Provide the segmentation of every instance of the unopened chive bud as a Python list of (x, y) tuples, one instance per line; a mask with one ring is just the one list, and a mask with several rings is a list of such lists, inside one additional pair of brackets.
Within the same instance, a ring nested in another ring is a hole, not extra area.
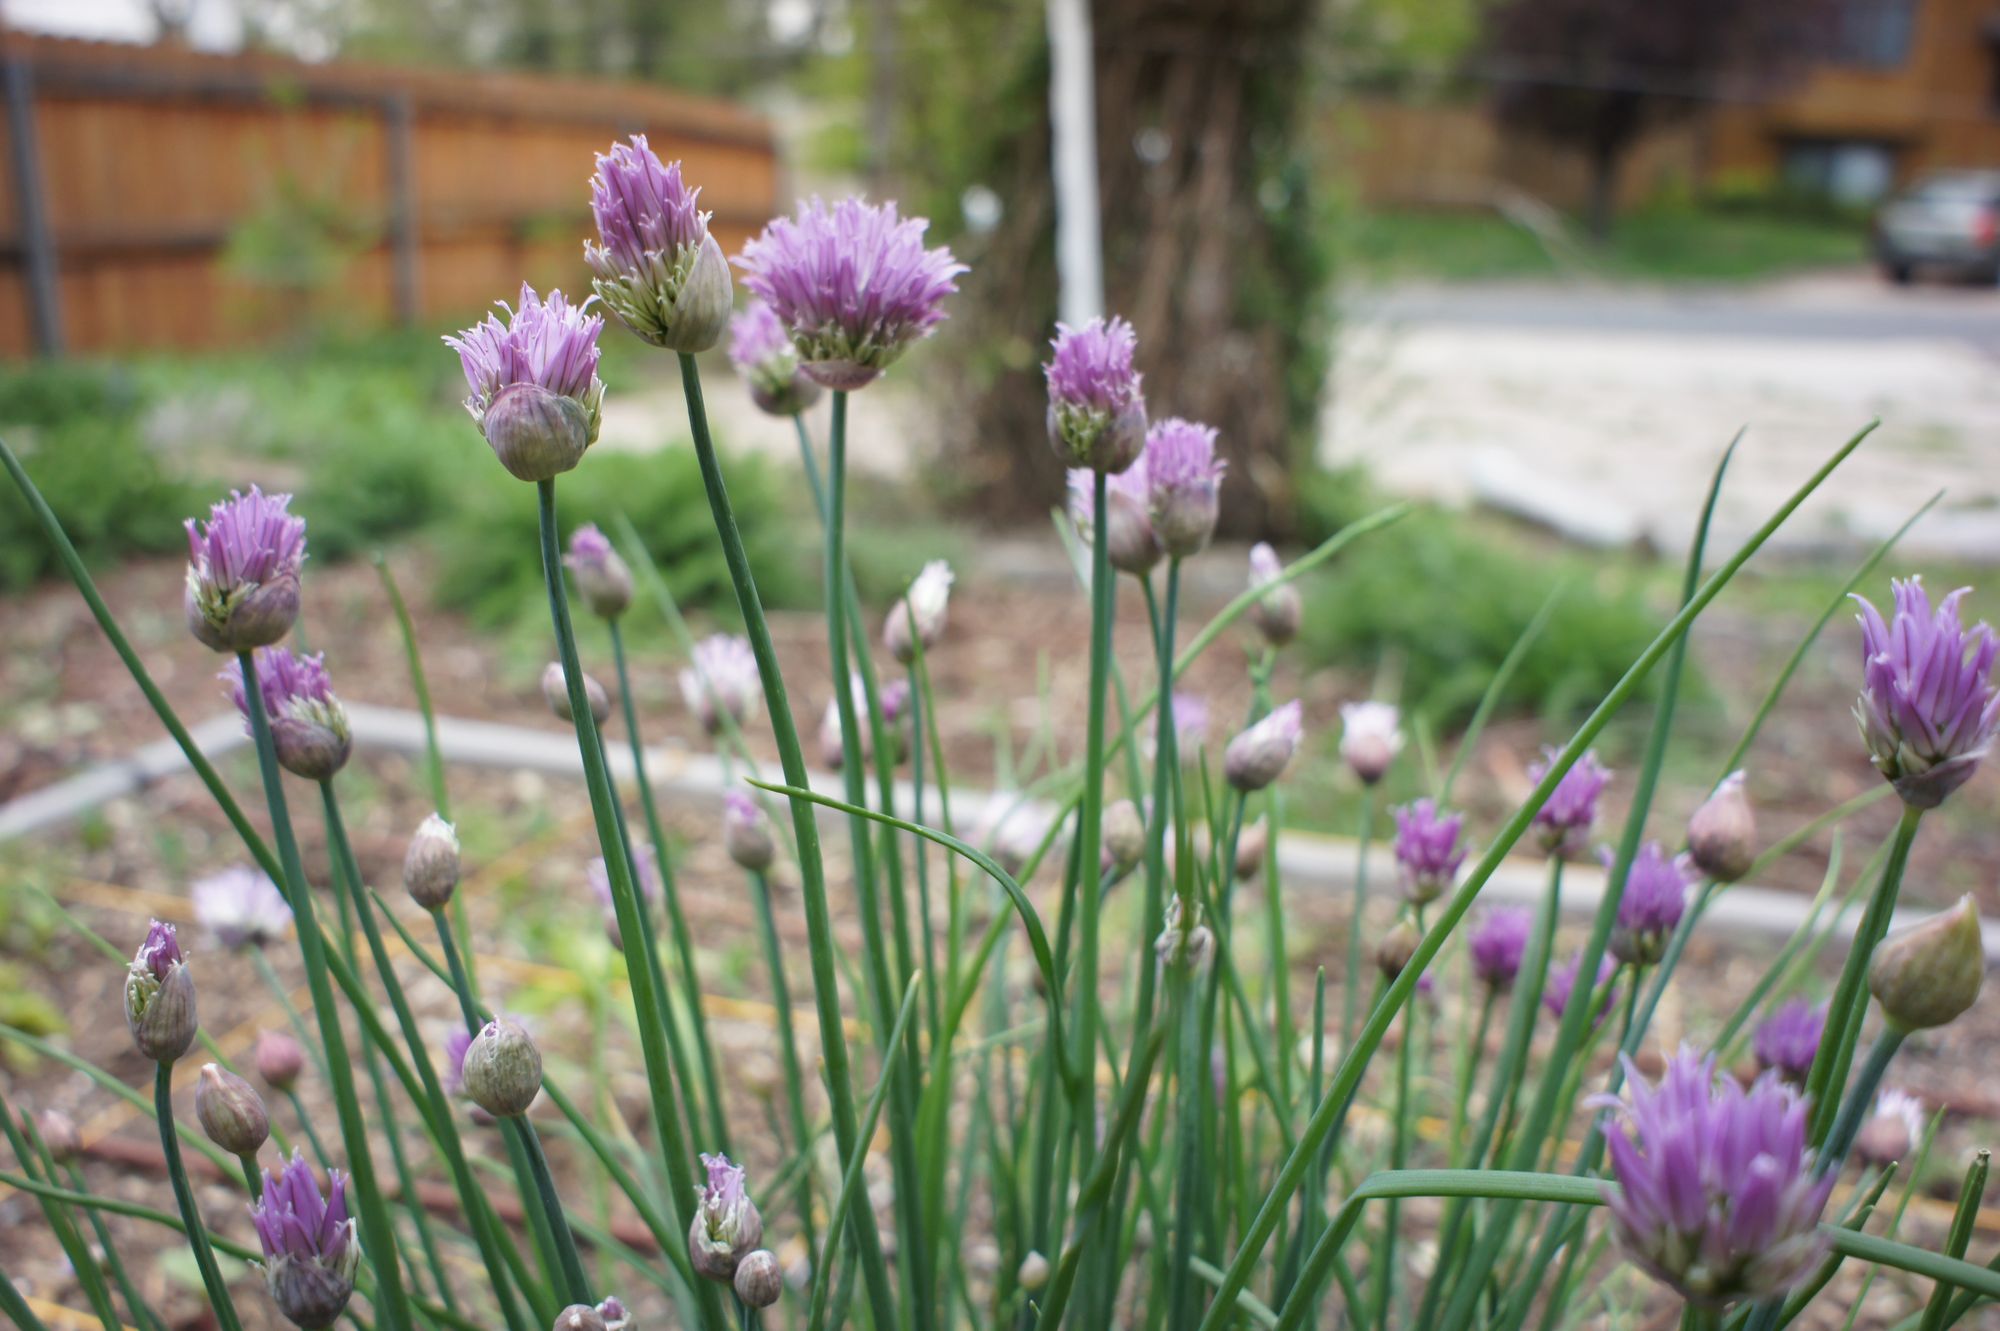
[(1219, 515), (1219, 489), (1227, 465), (1216, 456), (1217, 431), (1212, 427), (1172, 417), (1149, 428), (1146, 445), (1149, 517), (1155, 534), (1168, 554), (1181, 558), (1197, 554), (1208, 545)]
[(1105, 808), (1102, 817), (1102, 843), (1115, 873), (1121, 875), (1131, 870), (1143, 858), (1146, 848), (1146, 831), (1144, 821), (1136, 804), (1131, 799), (1121, 799)]
[(1302, 599), (1296, 586), (1288, 582), (1280, 583), (1276, 580), (1282, 575), (1283, 566), (1272, 546), (1261, 542), (1252, 547), (1249, 558), (1250, 568), (1249, 584), (1252, 590), (1261, 590), (1261, 594), (1250, 610), (1252, 619), (1271, 647), (1283, 647), (1296, 636), (1302, 620)]
[(531, 1038), (521, 1024), (501, 1015), (486, 1024), (468, 1046), (462, 1062), (461, 1075), (464, 1091), (479, 1107), (499, 1118), (524, 1116), (539, 1092), (542, 1084), (542, 1060)]
[(1892, 1086), (1879, 1091), (1873, 1111), (1855, 1139), (1855, 1150), (1864, 1162), (1881, 1167), (1907, 1158), (1925, 1132), (1926, 1113), (1921, 1102), (1906, 1092)]
[(1261, 818), (1242, 829), (1237, 838), (1234, 866), (1235, 875), (1240, 880), (1248, 880), (1255, 877), (1262, 868), (1269, 842), (1269, 830), (1265, 821)]
[(411, 897), (427, 910), (438, 911), (450, 902), (461, 875), (460, 842), (453, 825), (436, 813), (431, 813), (420, 825), (408, 845), (403, 867), (403, 882)]
[(907, 594), (892, 607), (884, 627), (884, 645), (900, 664), (913, 663), (919, 643), (928, 654), (942, 636), (954, 574), (944, 560), (933, 560), (926, 564), (912, 583)]
[(723, 838), (726, 850), (735, 863), (753, 873), (761, 873), (769, 869), (776, 857), (776, 849), (768, 818), (753, 798), (742, 791), (730, 790), (723, 795)]
[(1377, 701), (1364, 701), (1343, 705), (1341, 709), (1343, 730), (1340, 746), (1341, 756), (1364, 784), (1373, 785), (1384, 776), (1403, 745), (1404, 739), (1399, 727), (1399, 711), (1394, 705)]
[(204, 1132), (215, 1145), (238, 1157), (254, 1157), (270, 1135), (269, 1117), (263, 1101), (247, 1081), (212, 1062), (202, 1067), (195, 1093), (196, 1116)]
[(1031, 1293), (1038, 1292), (1046, 1286), (1051, 1273), (1050, 1264), (1047, 1258), (1038, 1251), (1031, 1250), (1021, 1261), (1017, 1274), (1017, 1281), (1022, 1288)]
[(722, 1155), (702, 1154), (701, 1159), (707, 1173), (707, 1184), (697, 1188), (698, 1209), (689, 1230), (690, 1263), (698, 1274), (720, 1281), (731, 1281), (739, 1264), (762, 1244), (763, 1226), (760, 1212), (746, 1192), (744, 1170)]
[(77, 1124), (69, 1115), (59, 1110), (45, 1110), (35, 1117), (35, 1127), (44, 1147), (55, 1162), (61, 1164), (74, 1159), (82, 1149), (81, 1137)]
[(1302, 739), (1301, 705), (1296, 699), (1281, 706), (1234, 737), (1225, 749), (1224, 760), (1225, 775), (1230, 784), (1239, 791), (1255, 791), (1267, 787), (1281, 775), (1293, 757)]
[(1689, 856), (1700, 871), (1719, 882), (1733, 882), (1743, 877), (1756, 858), (1754, 815), (1745, 793), (1745, 773), (1739, 770), (1728, 775), (1690, 818), (1687, 835)]
[(530, 383), (516, 383), (501, 390), (484, 413), (482, 429), (499, 462), (516, 478), (526, 481), (547, 481), (578, 466), (590, 443), (590, 417), (585, 407), (577, 400)]
[(553, 1331), (606, 1331), (606, 1323), (598, 1308), (588, 1304), (572, 1304), (559, 1313), (553, 1324)]
[(783, 1288), (783, 1275), (776, 1255), (767, 1249), (758, 1249), (748, 1253), (738, 1264), (732, 1280), (735, 1292), (742, 1302), (755, 1309), (765, 1308), (777, 1303)]
[(1944, 1026), (1959, 1017), (1977, 1001), (1983, 982), (1984, 952), (1979, 916), (1969, 894), (1950, 909), (1891, 934), (1876, 950), (1870, 964), (1869, 986), (1891, 1024), (1906, 1031)]
[(1421, 941), (1421, 936), (1413, 923), (1406, 918), (1398, 921), (1382, 939), (1375, 950), (1375, 960), (1385, 979), (1394, 981), (1409, 964)]
[(614, 1296), (608, 1296), (595, 1307), (596, 1313), (602, 1318), (607, 1331), (626, 1331), (631, 1323), (629, 1314), (621, 1300)]
[(272, 1088), (282, 1092), (291, 1090), (302, 1073), (304, 1065), (304, 1050), (296, 1039), (284, 1032), (267, 1030), (260, 1032), (254, 1049), (254, 1060), (259, 1076)]
[[(573, 722), (574, 718), (563, 665), (558, 661), (549, 663), (541, 678), (542, 693), (552, 712), (561, 720)], [(603, 686), (593, 677), (586, 673), (583, 678), (583, 689), (592, 718), (600, 725), (605, 724), (610, 712), (609, 699)]]
[(593, 524), (586, 524), (573, 530), (563, 562), (568, 567), (583, 601), (593, 613), (607, 620), (617, 619), (629, 606), (633, 593), (633, 579), (628, 567), (599, 528)]
[(193, 1045), (198, 1027), (195, 986), (180, 949), (174, 927), (154, 919), (147, 936), (128, 969), (124, 993), (124, 1009), (129, 1031), (140, 1054), (158, 1063), (173, 1063)]

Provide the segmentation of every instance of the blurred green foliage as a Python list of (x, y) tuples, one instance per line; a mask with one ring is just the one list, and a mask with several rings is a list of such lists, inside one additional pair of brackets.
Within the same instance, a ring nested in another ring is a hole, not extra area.
[[(1563, 590), (1549, 621), (1517, 669), (1500, 702), (1508, 710), (1531, 710), (1556, 719), (1570, 716), (1596, 702), (1649, 644), (1667, 617), (1644, 594), (1653, 581), (1641, 564), (1571, 551), (1475, 515), (1422, 507), (1381, 531), (1371, 534), (1321, 576), (1309, 578), (1301, 645), (1312, 661), (1372, 671), (1386, 662), (1400, 675), (1402, 703), (1444, 729), (1466, 720), (1500, 664), (1553, 591)], [(1358, 471), (1316, 471), (1301, 484), (1307, 541), (1316, 542), (1386, 502)]]

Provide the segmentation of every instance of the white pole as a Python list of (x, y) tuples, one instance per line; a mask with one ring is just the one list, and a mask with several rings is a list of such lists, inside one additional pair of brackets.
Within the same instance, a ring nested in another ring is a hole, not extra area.
[(1050, 98), (1060, 318), (1074, 326), (1104, 314), (1104, 302), (1095, 123), (1093, 51), (1089, 0), (1047, 0), (1047, 22), (1051, 54)]

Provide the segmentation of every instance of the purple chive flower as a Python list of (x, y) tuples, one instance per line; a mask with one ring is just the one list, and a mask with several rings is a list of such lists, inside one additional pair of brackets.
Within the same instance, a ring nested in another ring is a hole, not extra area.
[(1971, 589), (1954, 590), (1933, 610), (1919, 577), (1893, 582), (1894, 618), (1887, 624), (1872, 604), (1858, 596), (1863, 637), (1863, 685), (1854, 709), (1871, 761), (1911, 808), (1934, 808), (1973, 774), (1992, 744), (2000, 719), (2000, 693), (1990, 677), (2000, 642), (1984, 621), (1967, 630), (1961, 624), (1960, 605)]
[(278, 642), (290, 631), (299, 611), (299, 575), (305, 556), (305, 522), (289, 512), (290, 494), (266, 495), (254, 485), (247, 495), (233, 490), (229, 499), (212, 505), (208, 521), (185, 520), (190, 556), (185, 582), (184, 604), (187, 626), (197, 639), (218, 652), (237, 652)]
[(1629, 1102), (1602, 1095), (1592, 1103), (1611, 1106), (1631, 1131), (1611, 1130), (1606, 1137), (1617, 1188), (1606, 1187), (1605, 1196), (1621, 1246), (1637, 1264), (1697, 1305), (1718, 1309), (1739, 1300), (1782, 1296), (1817, 1266), (1827, 1248), (1818, 1223), (1835, 1178), (1815, 1177), (1814, 1157), (1806, 1142), (1807, 1103), (1796, 1090), (1768, 1076), (1746, 1091), (1731, 1078), (1718, 1078), (1714, 1058), (1683, 1047), (1656, 1085), (1644, 1082), (1628, 1059)]
[(1051, 361), (1044, 365), (1049, 397), (1047, 424), (1052, 446), (1067, 465), (1115, 474), (1127, 470), (1140, 456), (1146, 444), (1147, 422), (1140, 375), (1134, 368), (1136, 336), (1130, 323), (1115, 317), (1107, 321), (1099, 317), (1077, 329), (1058, 323)]
[[(1661, 959), (1669, 935), (1678, 927), (1685, 910), (1688, 889), (1696, 879), (1693, 864), (1687, 855), (1669, 856), (1657, 840), (1643, 843), (1629, 868), (1614, 927), (1609, 938), (1609, 950), (1619, 961), (1636, 966), (1650, 965)], [(1615, 857), (1607, 846), (1600, 854), (1607, 870), (1612, 868)]]
[(684, 703), (710, 736), (723, 731), (725, 717), (739, 726), (745, 722), (761, 692), (761, 679), (753, 652), (747, 638), (717, 633), (694, 644), (689, 665), (679, 672), (678, 680)]
[[(908, 740), (902, 727), (909, 714), (910, 688), (907, 680), (897, 679), (880, 684), (877, 695), (884, 730), (895, 762), (900, 763), (906, 755)], [(822, 760), (829, 769), (840, 770), (844, 763), (844, 734), (837, 698), (830, 698), (822, 715), (818, 738)], [(865, 684), (858, 671), (850, 674), (850, 689), (859, 732), (857, 757), (865, 763), (873, 757), (873, 728), (870, 723)]]
[(634, 591), (631, 571), (596, 524), (585, 524), (573, 530), (563, 562), (569, 570), (586, 605), (602, 619), (617, 619), (629, 606)]
[(906, 665), (914, 661), (919, 643), (926, 653), (937, 643), (944, 629), (954, 574), (945, 560), (933, 560), (926, 563), (911, 583), (907, 592), (890, 610), (883, 632), (884, 645), (895, 659)]
[(1392, 811), (1396, 827), (1394, 851), (1406, 897), (1420, 906), (1438, 898), (1451, 886), (1468, 850), (1460, 842), (1463, 814), (1446, 814), (1434, 801), (1425, 798)]
[(634, 333), (651, 345), (687, 354), (708, 350), (719, 339), (730, 314), (733, 291), (728, 265), (707, 226), (711, 215), (697, 209), (699, 190), (685, 186), (679, 161), (663, 165), (641, 134), (597, 157), (590, 202), (600, 240), (584, 242), (585, 259), (594, 274), (593, 289), (600, 300)]
[[(1601, 764), (1593, 751), (1586, 751), (1564, 775), (1533, 819), (1533, 825), (1543, 850), (1552, 857), (1572, 856), (1581, 850), (1596, 819), (1599, 799), (1612, 777), (1612, 772)], [(1542, 760), (1529, 766), (1528, 777), (1538, 785), (1547, 774), (1558, 752), (1553, 746), (1545, 746)]]
[(443, 1048), (443, 1084), (448, 1094), (455, 1098), (462, 1098), (464, 1094), (463, 1069), (465, 1055), (473, 1040), (473, 1033), (461, 1027), (455, 1027), (447, 1034)]
[(900, 218), (895, 204), (871, 205), (853, 197), (829, 207), (816, 197), (799, 205), (795, 218), (774, 218), (734, 262), (745, 272), (744, 285), (770, 305), (788, 331), (810, 377), (836, 392), (863, 388), (944, 319), (942, 298), (956, 291), (955, 275), (967, 271), (945, 247), (923, 248), (927, 220)]
[(276, 1177), (264, 1170), (261, 1202), (249, 1208), (264, 1256), (263, 1266), (268, 1292), (284, 1316), (297, 1326), (312, 1331), (332, 1325), (346, 1307), (353, 1290), (360, 1252), (354, 1221), (347, 1213), (346, 1177), (341, 1170), (329, 1169), (327, 1194), (322, 1197), (314, 1171), (295, 1148), (291, 1160)]
[(1760, 1068), (1775, 1071), (1787, 1081), (1800, 1086), (1805, 1084), (1821, 1043), (1827, 1015), (1825, 1008), (1802, 999), (1792, 999), (1781, 1005), (1758, 1026), (1753, 1038), (1753, 1051)]
[(1499, 990), (1511, 986), (1519, 972), (1533, 926), (1533, 914), (1525, 908), (1503, 907), (1488, 912), (1469, 940), (1471, 962), (1478, 977), (1492, 989)]
[(821, 386), (804, 373), (789, 333), (768, 304), (755, 300), (731, 319), (728, 358), (749, 384), (754, 403), (762, 410), (776, 416), (796, 416), (814, 405), (821, 393)]
[(1227, 464), (1216, 456), (1217, 431), (1212, 427), (1171, 417), (1152, 426), (1147, 433), (1145, 451), (1149, 489), (1149, 517), (1159, 541), (1169, 555), (1181, 558), (1199, 553), (1210, 542), (1219, 514), (1219, 489)]
[(1301, 594), (1291, 582), (1277, 582), (1283, 572), (1283, 566), (1273, 546), (1260, 541), (1250, 549), (1248, 586), (1253, 590), (1262, 590), (1262, 594), (1252, 607), (1250, 615), (1271, 647), (1283, 647), (1296, 636), (1302, 620), (1303, 608)]
[(180, 948), (174, 926), (154, 919), (128, 970), (124, 990), (124, 1009), (129, 1031), (141, 1055), (159, 1063), (173, 1063), (192, 1046), (198, 1027), (195, 989), (192, 976)]
[[(1546, 976), (1542, 998), (1543, 1005), (1559, 1020), (1564, 1016), (1578, 979), (1582, 958), (1580, 948), (1565, 962), (1551, 968)], [(1593, 994), (1607, 985), (1616, 973), (1616, 964), (1608, 954), (1600, 958), (1594, 985), (1589, 986)], [(1601, 1021), (1610, 1003), (1610, 994), (1607, 989), (1596, 1001), (1598, 1010), (1593, 1015), (1593, 1021)]]
[(1177, 751), (1183, 755), (1190, 755), (1207, 743), (1210, 715), (1207, 702), (1199, 695), (1176, 690), (1169, 696), (1169, 712), (1174, 728)]
[[(283, 646), (257, 649), (254, 658), (259, 689), (279, 764), (294, 774), (310, 780), (327, 780), (344, 766), (351, 751), (351, 733), (345, 708), (333, 691), (320, 654), (300, 656)], [(245, 722), (246, 733), (253, 731), (240, 662), (232, 660), (218, 673)]]
[[(1107, 476), (1106, 516), (1107, 558), (1113, 568), (1143, 579), (1165, 552), (1150, 517), (1150, 483), (1146, 459), (1143, 454), (1122, 471)], [(1095, 542), (1094, 484), (1097, 473), (1087, 469), (1072, 469), (1067, 473), (1069, 512), (1082, 540)]]
[(707, 1184), (697, 1187), (697, 1212), (689, 1234), (690, 1258), (696, 1272), (714, 1279), (729, 1281), (742, 1258), (760, 1246), (763, 1234), (762, 1216), (746, 1192), (744, 1170), (722, 1155), (703, 1154), (700, 1158), (707, 1171)]
[(234, 866), (193, 882), (190, 893), (196, 919), (221, 946), (230, 950), (248, 947), (259, 948), (283, 938), (293, 919), (290, 907), (271, 879), (260, 871), (243, 866)]
[[(642, 841), (635, 841), (631, 847), (636, 875), (634, 885), (640, 911), (649, 914), (663, 897), (665, 883), (653, 847)], [(586, 877), (593, 894), (602, 909), (607, 937), (613, 946), (623, 949), (622, 936), (616, 913), (611, 883), (605, 859), (600, 856), (591, 859), (586, 868)]]
[(572, 306), (558, 289), (544, 300), (524, 282), (517, 307), (509, 310), (506, 324), (490, 313), (484, 321), (443, 340), (458, 353), (471, 392), (464, 404), (504, 467), (519, 479), (540, 482), (575, 467), (598, 435), (604, 387), (596, 374), (603, 317), (587, 313), (588, 302)]
[(1225, 777), (1239, 791), (1261, 790), (1275, 781), (1292, 759), (1302, 739), (1301, 703), (1292, 699), (1234, 737), (1226, 747), (1224, 757)]

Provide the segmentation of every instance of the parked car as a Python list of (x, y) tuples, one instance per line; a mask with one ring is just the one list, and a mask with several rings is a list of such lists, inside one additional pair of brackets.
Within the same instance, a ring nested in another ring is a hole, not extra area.
[(1929, 175), (1887, 202), (1879, 209), (1874, 226), (1874, 255), (1884, 275), (1898, 284), (1909, 282), (1919, 270), (1934, 270), (1988, 282), (2000, 281), (2000, 171), (1955, 171)]

